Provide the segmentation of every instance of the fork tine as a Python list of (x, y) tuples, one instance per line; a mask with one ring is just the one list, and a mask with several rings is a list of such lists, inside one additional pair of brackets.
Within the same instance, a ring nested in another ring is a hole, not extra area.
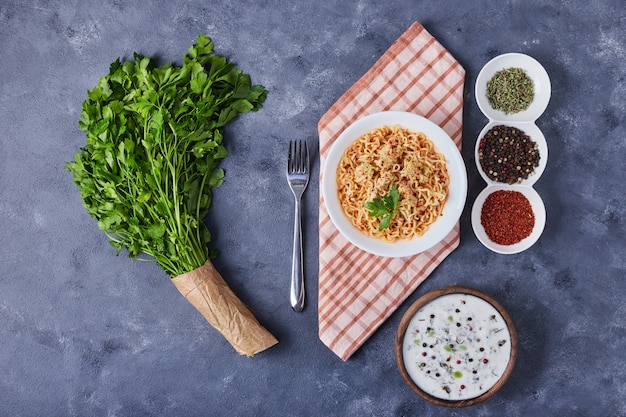
[(287, 164), (287, 170), (288, 172), (292, 171), (292, 156), (293, 154), (292, 149), (292, 145), (293, 141), (290, 140), (289, 143), (288, 159)]
[(298, 144), (299, 146), (299, 141), (295, 140), (296, 141), (291, 141), (289, 142), (293, 144), (292, 155), (292, 159), (290, 167), (290, 171), (296, 174), (299, 170), (299, 151)]
[(305, 160), (303, 151), (304, 147), (302, 141), (298, 141), (299, 148), (298, 151), (298, 166), (297, 164), (298, 173), (303, 173), (304, 171), (304, 164)]
[(308, 170), (308, 143), (305, 141), (300, 141), (300, 163), (299, 165), (300, 169), (299, 173), (306, 173)]
[(302, 172), (305, 173), (309, 170), (309, 146), (308, 142), (304, 141), (304, 146), (302, 146)]

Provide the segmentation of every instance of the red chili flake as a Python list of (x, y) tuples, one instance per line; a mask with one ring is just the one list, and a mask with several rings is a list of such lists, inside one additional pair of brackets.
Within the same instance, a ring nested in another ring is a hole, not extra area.
[(489, 362), (488, 359), (484, 358), (486, 359), (483, 359), (483, 363), (485, 363), (485, 364)]
[(423, 352), (422, 355), (423, 356), (427, 356), (427, 352)]
[(456, 363), (459, 364), (461, 363), (461, 360), (457, 360)]
[(464, 390), (462, 389), (465, 389), (465, 385), (461, 385), (460, 388), (460, 389)]
[(494, 242), (501, 245), (511, 245), (519, 242), (530, 235), (534, 226), (535, 220), (535, 216), (529, 201), (521, 192), (510, 190), (497, 190), (489, 195), (484, 202), (481, 213), (481, 222), (489, 239)]

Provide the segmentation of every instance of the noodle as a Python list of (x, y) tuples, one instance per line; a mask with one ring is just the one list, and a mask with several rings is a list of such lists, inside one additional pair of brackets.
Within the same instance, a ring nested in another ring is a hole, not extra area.
[[(441, 214), (449, 193), (449, 178), (444, 155), (436, 151), (433, 143), (422, 133), (413, 132), (398, 126), (382, 126), (359, 137), (347, 148), (339, 162), (336, 179), (338, 188), (338, 195), (343, 211), (355, 227), (369, 236), (379, 238), (389, 243), (400, 239), (411, 239), (416, 236), (422, 236)], [(388, 195), (391, 185), (396, 185), (400, 194), (397, 210), (391, 219), (390, 227), (379, 231), (380, 218), (369, 216), (369, 210), (364, 207), (365, 202)]]

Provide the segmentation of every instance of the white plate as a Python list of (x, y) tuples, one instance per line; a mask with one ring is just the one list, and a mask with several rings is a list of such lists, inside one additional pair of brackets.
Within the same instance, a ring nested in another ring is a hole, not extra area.
[[(331, 147), (322, 171), (321, 189), (326, 208), (333, 223), (340, 233), (353, 244), (366, 251), (376, 255), (390, 257), (405, 257), (426, 251), (441, 241), (453, 228), (458, 221), (463, 210), (467, 193), (467, 173), (461, 154), (452, 140), (439, 126), (425, 118), (412, 113), (390, 111), (377, 113), (361, 118), (345, 129)], [(434, 143), (436, 150), (445, 156), (450, 180), (449, 195), (441, 216), (432, 224), (424, 235), (410, 240), (404, 240), (388, 243), (376, 238), (369, 237), (355, 227), (345, 215), (338, 199), (336, 172), (340, 160), (345, 150), (360, 136), (384, 125), (389, 126), (397, 125), (416, 132), (422, 132)]]
[(538, 166), (535, 170), (533, 175), (520, 182), (521, 185), (533, 185), (540, 177), (544, 171), (547, 164), (548, 154), (548, 148), (546, 140), (540, 129), (533, 122), (514, 122), (510, 121), (505, 123), (496, 121), (492, 121), (486, 125), (480, 133), (476, 141), (475, 148), (475, 162), (479, 173), (484, 180), (490, 185), (505, 184), (491, 179), (487, 175), (483, 170), (480, 164), (478, 152), (481, 140), (489, 130), (498, 125), (503, 125), (519, 129), (529, 136), (531, 140), (537, 144), (540, 157)]
[[(489, 61), (481, 70), (477, 78), (475, 86), (475, 94), (477, 103), (484, 115), (493, 121), (523, 121), (534, 122), (546, 109), (550, 99), (551, 93), (551, 86), (549, 77), (543, 66), (533, 58), (527, 55), (519, 53), (507, 53), (496, 57)], [(532, 80), (534, 85), (534, 97), (528, 109), (517, 113), (507, 114), (499, 110), (494, 110), (491, 106), (487, 98), (487, 84), (497, 71), (507, 68), (522, 68)]]
[[(504, 254), (514, 254), (519, 253), (529, 248), (538, 240), (542, 233), (545, 226), (546, 218), (546, 213), (544, 204), (540, 196), (535, 189), (529, 186), (519, 185), (504, 185), (492, 185), (485, 188), (477, 197), (472, 208), (471, 217), (472, 227), (477, 238), (487, 248), (497, 253)], [(535, 218), (534, 227), (530, 235), (518, 243), (511, 245), (500, 245), (490, 240), (484, 228), (481, 223), (481, 213), (483, 205), (488, 195), (498, 190), (519, 191), (527, 198), (531, 205)]]

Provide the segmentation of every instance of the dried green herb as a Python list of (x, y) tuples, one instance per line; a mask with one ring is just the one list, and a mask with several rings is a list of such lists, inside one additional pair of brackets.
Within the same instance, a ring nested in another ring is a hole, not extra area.
[(534, 97), (534, 87), (532, 79), (526, 73), (522, 68), (508, 68), (496, 72), (487, 84), (487, 97), (492, 108), (496, 110), (502, 110), (505, 114), (516, 113), (526, 110), (530, 105)]

